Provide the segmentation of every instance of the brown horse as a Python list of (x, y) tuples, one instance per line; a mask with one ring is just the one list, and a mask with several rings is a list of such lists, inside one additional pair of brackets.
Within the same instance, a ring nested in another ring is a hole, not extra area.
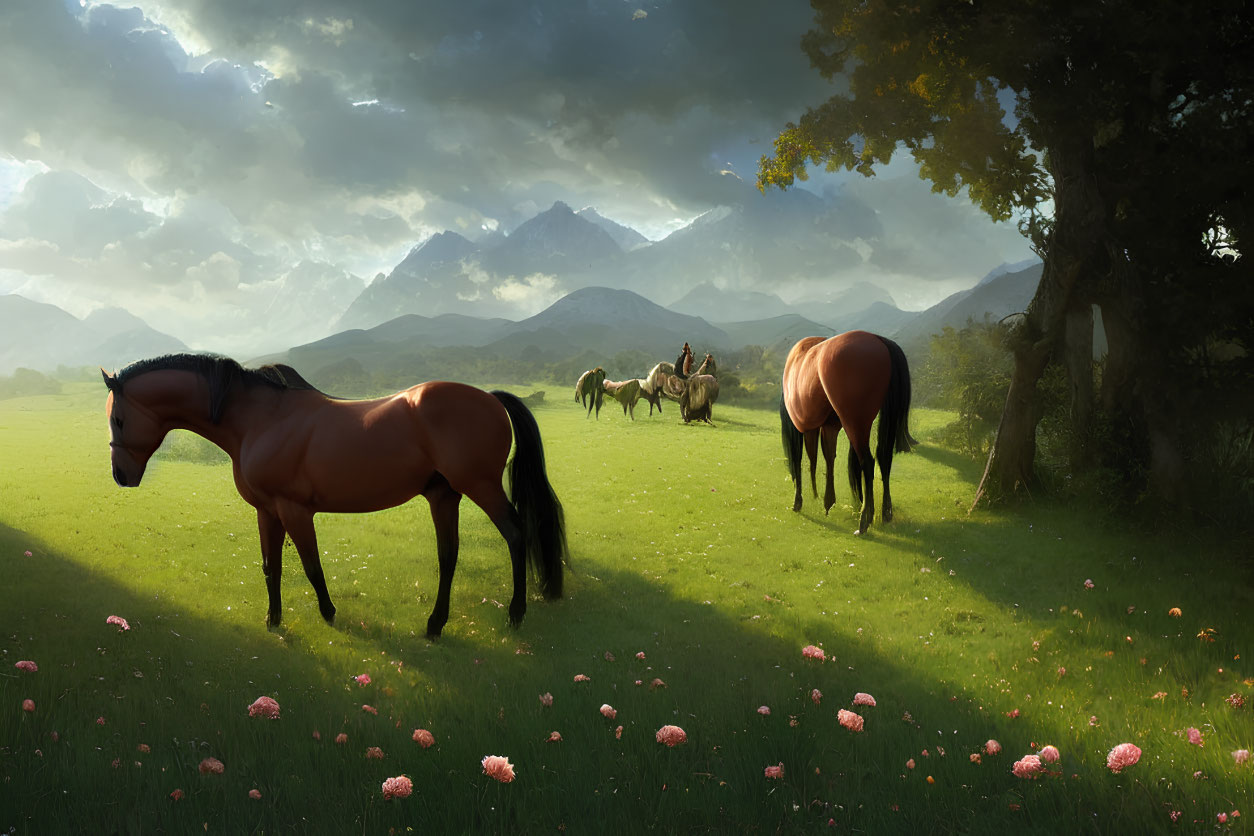
[[(684, 379), (677, 375), (674, 364), (667, 362), (660, 362), (654, 366), (644, 380), (643, 388), (646, 392), (655, 397), (664, 396), (673, 401), (678, 402), (683, 393), (684, 385)], [(660, 399), (657, 404), (660, 413)]]
[(713, 356), (707, 352), (704, 360), (697, 373), (688, 377), (684, 382), (684, 389), (679, 401), (682, 418), (686, 424), (697, 419), (711, 424), (712, 407), (719, 395), (719, 385), (715, 375), (716, 366)]
[[(377, 400), (339, 401), (316, 390), (287, 365), (245, 369), (229, 358), (183, 353), (134, 363), (113, 376), (101, 370), (109, 393), (106, 404), (114, 480), (122, 487), (139, 486), (149, 459), (171, 429), (191, 430), (219, 446), (231, 457), (237, 491), (257, 512), (263, 567), (269, 598), (268, 623), (275, 626), (281, 621), (281, 563), (285, 536), (290, 536), (317, 596), (321, 616), (332, 623), (336, 610), (329, 597), (315, 536), (314, 515), (321, 512), (370, 512), (403, 504), (420, 493), (428, 499), (436, 533), (439, 574), (438, 595), (427, 625), (427, 637), (437, 637), (448, 620), (451, 585), (457, 561), (459, 504), (464, 494), (484, 510), (508, 544), (514, 581), (508, 620), (517, 627), (526, 610), (526, 564), (529, 560), (547, 599), (562, 596), (562, 564), (566, 551), (562, 508), (547, 479), (542, 444), (534, 417), (515, 396), (448, 382), (428, 382)], [(510, 471), (512, 504), (501, 484), (513, 440), (515, 451)]]
[(584, 372), (577, 381), (575, 388), (575, 402), (580, 402), (587, 407), (588, 416), (592, 415), (595, 407), (597, 419), (603, 402), (603, 389), (602, 384), (606, 377), (605, 371), (599, 366), (593, 369)]
[(793, 511), (801, 511), (801, 454), (803, 442), (809, 458), (812, 488), (817, 496), (815, 480), (816, 447), (820, 439), (827, 468), (824, 501), (825, 513), (834, 505), (833, 464), (839, 432), (843, 427), (850, 441), (848, 471), (851, 490), (862, 505), (857, 535), (868, 531), (874, 515), (873, 474), (875, 460), (870, 451), (870, 431), (878, 413), (880, 420), (876, 450), (883, 484), (882, 521), (891, 522), (893, 512), (889, 484), (893, 452), (910, 452), (911, 440), (908, 428), (911, 388), (908, 361), (899, 346), (891, 340), (862, 331), (852, 331), (829, 338), (807, 337), (794, 344), (785, 362), (780, 410), (782, 437), (787, 464), (796, 488)]
[(625, 416), (629, 414), (634, 422), (634, 407), (642, 397), (648, 400), (650, 404), (650, 415), (652, 415), (652, 406), (656, 403), (660, 413), (660, 397), (655, 394), (651, 395), (645, 392), (642, 386), (644, 381), (640, 379), (631, 379), (619, 382), (619, 381), (602, 380), (602, 385), (604, 392), (622, 405)]

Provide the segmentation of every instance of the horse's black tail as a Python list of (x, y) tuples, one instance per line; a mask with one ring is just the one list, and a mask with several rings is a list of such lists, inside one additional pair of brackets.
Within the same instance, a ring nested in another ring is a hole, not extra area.
[(801, 479), (801, 461), (803, 445), (803, 434), (796, 429), (789, 414), (782, 394), (781, 394), (779, 407), (781, 423), (781, 434), (786, 465), (795, 484), (799, 484)]
[(528, 560), (537, 576), (540, 590), (547, 599), (560, 598), (563, 593), (563, 564), (568, 554), (562, 507), (547, 478), (544, 453), (539, 429), (533, 415), (517, 396), (501, 391), (491, 392), (504, 405), (513, 426), (515, 451), (509, 470), (509, 487), (511, 500), (520, 517)]
[(880, 413), (876, 456), (882, 460), (886, 457), (891, 462), (893, 452), (910, 452), (914, 440), (909, 431), (908, 420), (911, 401), (911, 383), (908, 361), (903, 351), (897, 343), (881, 335), (880, 339), (890, 352), (891, 366), (889, 385)]

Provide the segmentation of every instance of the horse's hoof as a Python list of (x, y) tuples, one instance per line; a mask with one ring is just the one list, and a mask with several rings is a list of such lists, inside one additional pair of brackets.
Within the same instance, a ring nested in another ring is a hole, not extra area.
[(322, 616), (328, 625), (333, 625), (335, 620), (336, 610), (333, 606), (329, 611), (325, 610), (319, 610)]
[(802, 504), (800, 502), (796, 502), (792, 508), (793, 512), (800, 512), (802, 508)]
[(853, 532), (854, 537), (855, 536), (860, 536), (864, 533), (862, 529), (858, 529)]

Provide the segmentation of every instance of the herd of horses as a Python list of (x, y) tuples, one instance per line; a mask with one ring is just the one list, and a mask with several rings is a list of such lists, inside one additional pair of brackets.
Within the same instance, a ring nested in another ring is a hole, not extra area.
[[(451, 586), (458, 558), (460, 500), (466, 495), (484, 511), (508, 545), (514, 589), (508, 610), (509, 623), (518, 627), (525, 613), (528, 564), (544, 598), (561, 598), (568, 551), (562, 506), (548, 480), (539, 426), (525, 404), (513, 394), (444, 381), (423, 383), (382, 398), (359, 400), (334, 399), (317, 390), (289, 365), (276, 364), (248, 370), (228, 357), (177, 353), (137, 362), (112, 375), (103, 370), (112, 475), (120, 487), (138, 487), (151, 457), (172, 429), (191, 430), (219, 446), (230, 456), (237, 492), (256, 510), (263, 572), (268, 594), (268, 624), (278, 626), (282, 613), (280, 588), (284, 540), (291, 537), (324, 619), (332, 624), (336, 611), (328, 591), (313, 523), (316, 513), (366, 513), (400, 505), (420, 494), (427, 498), (436, 533), (439, 576), (436, 601), (427, 623), (427, 637), (438, 638), (449, 617)], [(826, 463), (825, 513), (834, 505), (833, 466), (838, 434), (843, 428), (850, 442), (848, 469), (851, 489), (862, 504), (857, 535), (868, 531), (874, 514), (873, 473), (877, 458), (882, 479), (882, 521), (892, 520), (889, 478), (894, 452), (909, 452), (910, 375), (905, 355), (893, 340), (856, 330), (829, 338), (807, 337), (792, 346), (784, 367), (780, 413), (785, 460), (795, 485), (794, 512), (802, 508), (801, 450), (809, 455), (811, 489), (817, 497), (816, 454), (820, 446)], [(671, 363), (658, 363), (645, 378), (614, 383), (597, 367), (581, 377), (575, 394), (598, 411), (604, 394), (611, 394), (630, 414), (641, 396), (660, 410), (662, 396), (678, 402), (685, 421), (708, 420), (718, 391), (713, 358), (709, 354), (696, 374), (680, 378)], [(870, 449), (871, 427), (880, 417), (875, 456)], [(509, 493), (501, 482), (508, 472)]]
[(604, 369), (599, 366), (582, 373), (575, 385), (574, 400), (586, 408), (588, 416), (598, 417), (606, 394), (622, 405), (623, 413), (634, 421), (634, 408), (642, 398), (650, 404), (650, 418), (655, 407), (660, 415), (663, 397), (678, 403), (683, 422), (701, 421), (711, 423), (712, 408), (719, 395), (716, 363), (712, 355), (707, 353), (697, 372), (686, 377), (677, 374), (674, 364), (667, 362), (657, 363), (645, 377), (616, 381), (608, 380)]

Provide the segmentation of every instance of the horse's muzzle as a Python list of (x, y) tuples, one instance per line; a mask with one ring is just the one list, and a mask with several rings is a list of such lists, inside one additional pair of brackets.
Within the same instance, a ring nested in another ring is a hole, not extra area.
[(124, 472), (119, 467), (115, 466), (113, 468), (113, 478), (118, 485), (122, 487), (129, 487), (127, 478)]

